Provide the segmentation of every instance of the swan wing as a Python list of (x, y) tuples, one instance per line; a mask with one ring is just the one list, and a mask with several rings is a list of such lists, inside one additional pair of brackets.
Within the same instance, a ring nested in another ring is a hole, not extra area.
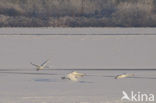
[(40, 67), (41, 66), (31, 63), (30, 64), (36, 67)]
[(44, 67), (47, 65), (47, 64), (49, 60), (47, 60), (40, 65)]

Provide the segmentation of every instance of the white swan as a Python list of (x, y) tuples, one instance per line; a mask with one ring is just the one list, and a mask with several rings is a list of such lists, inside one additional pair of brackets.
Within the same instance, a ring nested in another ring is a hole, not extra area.
[(76, 72), (75, 70), (74, 72), (68, 73), (66, 77), (62, 77), (62, 79), (66, 79), (74, 81), (78, 81), (79, 78), (85, 76), (85, 74)]
[(123, 74), (115, 76), (115, 79), (119, 79), (129, 77), (134, 76), (134, 74)]
[(44, 69), (46, 67), (49, 60), (47, 60), (40, 65), (38, 65), (31, 63), (34, 67), (35, 66), (37, 71)]
[(74, 77), (78, 77), (77, 78), (85, 76), (85, 74), (83, 73), (79, 73), (75, 71), (71, 73), (74, 75), (76, 76)]

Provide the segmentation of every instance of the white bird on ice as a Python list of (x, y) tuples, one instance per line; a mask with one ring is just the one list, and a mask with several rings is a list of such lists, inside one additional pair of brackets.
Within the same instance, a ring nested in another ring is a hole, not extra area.
[(76, 72), (75, 70), (74, 72), (68, 73), (66, 77), (62, 77), (62, 79), (68, 79), (74, 81), (78, 81), (79, 78), (85, 76), (85, 74)]
[(119, 79), (129, 77), (134, 76), (134, 74), (121, 74), (116, 76), (115, 75), (115, 79)]

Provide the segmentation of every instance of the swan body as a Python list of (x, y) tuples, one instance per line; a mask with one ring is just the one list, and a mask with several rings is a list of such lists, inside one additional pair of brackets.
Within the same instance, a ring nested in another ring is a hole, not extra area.
[(123, 74), (115, 76), (115, 79), (119, 79), (128, 77), (133, 76), (135, 75), (133, 74)]
[(66, 77), (62, 77), (62, 79), (66, 79), (74, 81), (78, 81), (79, 79), (80, 78), (84, 76), (85, 76), (85, 74), (76, 72), (75, 70), (74, 72), (68, 73)]

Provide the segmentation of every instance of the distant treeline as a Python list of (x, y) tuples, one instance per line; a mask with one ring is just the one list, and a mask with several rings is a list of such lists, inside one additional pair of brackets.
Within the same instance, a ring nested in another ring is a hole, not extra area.
[(0, 0), (0, 27), (49, 27), (47, 26), (56, 27), (119, 27), (156, 27), (156, 0)]

